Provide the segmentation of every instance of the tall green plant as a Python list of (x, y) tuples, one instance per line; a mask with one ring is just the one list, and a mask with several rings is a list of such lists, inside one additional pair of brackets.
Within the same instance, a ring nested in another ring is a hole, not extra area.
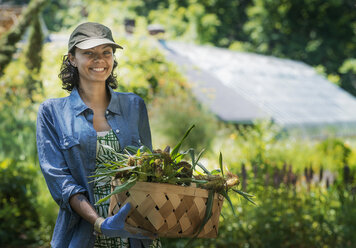
[(32, 18), (31, 23), (29, 38), (27, 46), (25, 53), (26, 59), (25, 63), (27, 68), (35, 73), (39, 72), (41, 68), (42, 58), (42, 50), (44, 37), (40, 21), (40, 16), (37, 12)]
[(38, 88), (42, 88), (42, 82), (38, 78), (41, 67), (42, 61), (42, 54), (43, 40), (44, 38), (40, 21), (40, 16), (38, 13), (33, 17), (30, 32), (29, 39), (25, 53), (25, 64), (28, 69), (28, 75), (25, 81), (25, 87), (26, 85), (28, 95), (33, 103), (33, 94)]

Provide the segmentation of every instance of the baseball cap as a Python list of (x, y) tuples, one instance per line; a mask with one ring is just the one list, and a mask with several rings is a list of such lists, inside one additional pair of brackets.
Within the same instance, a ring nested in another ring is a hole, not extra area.
[(72, 33), (69, 39), (68, 46), (68, 52), (72, 50), (75, 46), (81, 49), (87, 49), (95, 47), (101, 45), (105, 44), (109, 44), (117, 48), (123, 49), (123, 47), (117, 44), (113, 39), (111, 30), (107, 27), (101, 24), (92, 22), (87, 22), (77, 26), (75, 30)]

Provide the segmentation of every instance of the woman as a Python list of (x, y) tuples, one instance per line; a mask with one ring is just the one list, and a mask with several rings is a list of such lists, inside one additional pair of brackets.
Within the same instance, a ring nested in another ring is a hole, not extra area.
[(118, 87), (113, 71), (117, 64), (114, 58), (115, 49), (123, 47), (115, 43), (110, 29), (103, 25), (96, 23), (85, 23), (78, 26), (71, 35), (68, 44), (68, 55), (64, 57), (60, 75), (63, 82), (63, 88), (71, 92), (70, 96), (56, 99), (49, 99), (40, 105), (37, 123), (37, 144), (40, 166), (50, 191), (54, 199), (60, 207), (51, 243), (51, 247), (127, 247), (147, 247), (153, 242), (149, 238), (152, 234), (143, 230), (127, 226), (124, 222), (131, 207), (128, 203), (121, 208), (117, 214), (111, 217), (107, 217), (107, 206), (93, 207), (95, 202), (102, 192), (106, 193), (110, 189), (105, 185), (95, 185), (90, 181), (89, 176), (93, 175), (97, 165), (109, 158), (100, 153), (100, 146), (107, 145), (118, 151), (129, 145), (138, 146), (142, 144), (152, 149), (150, 131), (146, 107), (144, 101), (135, 94), (114, 92), (113, 88)]

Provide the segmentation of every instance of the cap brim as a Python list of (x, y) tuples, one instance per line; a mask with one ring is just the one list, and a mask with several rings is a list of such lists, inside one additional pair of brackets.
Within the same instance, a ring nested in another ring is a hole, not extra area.
[(92, 39), (81, 42), (75, 45), (77, 47), (81, 49), (88, 49), (101, 45), (106, 44), (111, 45), (117, 48), (123, 49), (123, 47), (108, 39), (102, 38), (104, 39)]

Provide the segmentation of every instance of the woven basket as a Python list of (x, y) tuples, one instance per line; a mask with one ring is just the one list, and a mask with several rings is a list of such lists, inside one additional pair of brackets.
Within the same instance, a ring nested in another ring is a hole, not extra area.
[[(208, 191), (204, 189), (193, 187), (189, 187), (166, 184), (142, 182), (137, 182), (132, 188), (125, 192), (114, 195), (110, 198), (109, 215), (114, 215), (119, 211), (120, 207), (130, 202), (133, 208), (125, 221), (130, 225), (144, 229), (156, 234), (160, 237), (170, 237), (174, 238), (185, 237), (193, 237), (200, 227), (204, 217), (206, 208), (206, 204), (208, 197)], [(218, 233), (219, 218), (224, 198), (219, 194), (215, 193), (214, 197), (212, 215), (198, 236), (200, 238), (216, 238)], [(119, 180), (112, 181), (112, 189), (121, 183)]]

